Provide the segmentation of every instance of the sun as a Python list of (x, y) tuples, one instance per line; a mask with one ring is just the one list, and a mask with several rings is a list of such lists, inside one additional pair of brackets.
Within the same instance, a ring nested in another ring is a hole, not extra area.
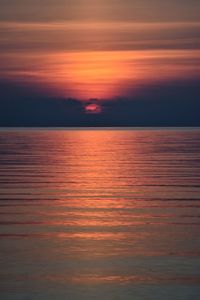
[(102, 107), (98, 104), (94, 103), (90, 103), (91, 104), (87, 104), (85, 107), (85, 112), (88, 113), (93, 114), (97, 114), (102, 112)]

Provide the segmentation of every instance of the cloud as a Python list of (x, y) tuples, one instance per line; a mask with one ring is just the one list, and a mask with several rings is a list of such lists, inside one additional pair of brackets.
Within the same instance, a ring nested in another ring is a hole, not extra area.
[(45, 52), (62, 51), (104, 51), (139, 50), (162, 49), (196, 49), (200, 47), (199, 36), (200, 23), (196, 22), (174, 22), (160, 23), (156, 22), (152, 23), (124, 22), (79, 22), (71, 21), (69, 22), (43, 22), (39, 23), (23, 22), (0, 22), (0, 34), (1, 52), (28, 51), (41, 51)]
[(31, 21), (38, 22), (43, 21), (78, 20), (95, 20), (104, 21), (108, 20), (123, 21), (127, 20), (142, 21), (163, 21), (191, 21), (199, 19), (199, 14), (200, 4), (198, 0), (170, 0), (166, 1), (154, 0), (142, 0), (138, 1), (128, 0), (98, 0), (94, 1), (88, 0), (34, 0), (34, 2), (31, 0), (0, 0), (0, 19), (4, 20)]
[(56, 51), (51, 53), (31, 52), (24, 52), (6, 53), (2, 55), (2, 61), (0, 73), (0, 78), (7, 78), (8, 80), (21, 82), (23, 84), (35, 85), (41, 88), (47, 88), (52, 93), (61, 96), (69, 95), (73, 97), (88, 99), (89, 97), (108, 98), (121, 94), (126, 96), (127, 90), (159, 80), (174, 80), (198, 77), (200, 75), (199, 54), (199, 50), (167, 50), (121, 51), (75, 51), (69, 52), (65, 51), (61, 52)]
[(18, 84), (4, 81), (0, 83), (0, 126), (48, 126), (52, 127), (57, 126), (200, 126), (200, 80), (193, 79), (189, 81), (158, 82), (154, 84), (138, 89), (137, 93), (129, 91), (129, 93), (126, 97), (118, 98), (108, 101), (91, 100), (89, 103), (97, 102), (103, 107), (102, 113), (96, 114), (86, 114), (84, 110), (84, 103), (77, 100), (68, 98), (64, 99), (52, 97), (41, 93), (33, 94), (31, 88), (19, 86)]
[(18, 82), (24, 86), (35, 86), (37, 90), (46, 91), (46, 93), (63, 97), (67, 96), (85, 99), (90, 97), (105, 98), (110, 98), (116, 95), (128, 95), (130, 91), (152, 84), (157, 81), (188, 80), (192, 78), (198, 78), (200, 74), (200, 42), (199, 1), (173, 0), (166, 1), (154, 0), (142, 0), (138, 1), (126, 0), (99, 0), (94, 1), (88, 0), (31, 0), (0, 0), (0, 52), (1, 58), (0, 79)]

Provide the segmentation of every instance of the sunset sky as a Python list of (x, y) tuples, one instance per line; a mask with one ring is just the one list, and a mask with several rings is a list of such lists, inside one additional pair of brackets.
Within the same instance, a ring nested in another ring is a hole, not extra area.
[(107, 99), (119, 96), (126, 96), (148, 85), (162, 82), (198, 79), (200, 74), (199, 53), (200, 43), (200, 22), (199, 18), (200, 8), (200, 0), (170, 0), (166, 1), (156, 0), (74, 0), (0, 0), (0, 52), (1, 56), (0, 79), (34, 87), (50, 95), (56, 95), (60, 97), (73, 97), (83, 100), (91, 98), (103, 98)]

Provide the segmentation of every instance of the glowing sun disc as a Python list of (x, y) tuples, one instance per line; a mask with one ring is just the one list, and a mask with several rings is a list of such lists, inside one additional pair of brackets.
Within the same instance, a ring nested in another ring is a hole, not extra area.
[(88, 113), (93, 114), (97, 114), (102, 112), (102, 109), (100, 105), (95, 103), (90, 103), (92, 104), (89, 104), (85, 106), (85, 112)]

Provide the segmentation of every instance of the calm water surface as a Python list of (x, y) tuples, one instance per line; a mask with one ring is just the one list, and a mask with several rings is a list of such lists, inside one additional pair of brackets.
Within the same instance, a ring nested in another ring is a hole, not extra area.
[(200, 130), (15, 130), (0, 130), (0, 300), (52, 300), (56, 299), (99, 300), (153, 300), (157, 299), (172, 300), (200, 300)]

